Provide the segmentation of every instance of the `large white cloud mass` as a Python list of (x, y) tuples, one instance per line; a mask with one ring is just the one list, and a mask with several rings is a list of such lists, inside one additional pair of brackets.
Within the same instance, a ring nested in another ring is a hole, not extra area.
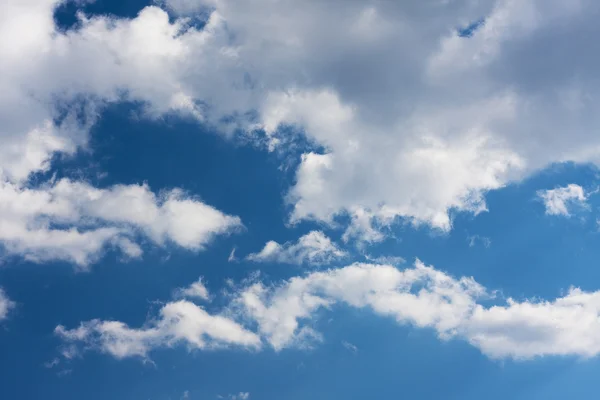
[[(451, 229), (450, 209), (476, 213), (486, 209), (484, 194), (556, 161), (597, 162), (600, 146), (597, 130), (598, 55), (592, 49), (598, 33), (599, 4), (590, 0), (483, 0), (375, 2), (352, 1), (339, 2), (278, 0), (166, 0), (143, 9), (135, 19), (80, 15), (76, 26), (64, 32), (56, 28), (52, 12), (61, 0), (6, 0), (0, 6), (0, 86), (0, 174), (6, 185), (23, 186), (30, 173), (47, 169), (55, 152), (70, 153), (86, 143), (88, 129), (96, 121), (104, 103), (130, 100), (142, 102), (149, 117), (178, 112), (215, 126), (223, 132), (264, 130), (270, 148), (284, 151), (291, 131), (280, 126), (296, 126), (325, 152), (304, 154), (286, 200), (292, 205), (291, 222), (309, 218), (330, 223), (338, 215), (348, 214), (352, 220), (344, 238), (372, 241), (383, 238), (379, 228), (399, 218), (445, 230)], [(476, 21), (483, 22), (468, 34), (459, 31)], [(205, 26), (198, 28), (198, 18), (204, 18)]]
[[(246, 2), (220, 1), (169, 1), (165, 2), (184, 16), (208, 8), (224, 22), (226, 31), (236, 34), (229, 44), (238, 66), (248, 78), (248, 87), (235, 86), (259, 113), (260, 123), (276, 145), (285, 141), (277, 127), (293, 124), (302, 127), (306, 135), (326, 149), (324, 154), (307, 153), (303, 157), (288, 198), (293, 206), (292, 221), (309, 218), (330, 222), (339, 213), (349, 213), (353, 222), (345, 237), (377, 241), (382, 237), (375, 226), (390, 223), (398, 217), (446, 230), (452, 227), (448, 212), (451, 208), (476, 213), (485, 210), (484, 193), (553, 163), (562, 161), (597, 162), (598, 154), (596, 99), (598, 57), (590, 50), (599, 31), (597, 21), (599, 4), (585, 0), (567, 2), (534, 0), (359, 2), (307, 2), (254, 0)], [(483, 21), (467, 35), (459, 31), (476, 21)]]
[[(69, 345), (83, 344), (88, 348), (97, 349), (119, 358), (135, 356), (148, 357), (151, 349), (183, 343), (193, 348), (239, 346), (259, 350), (265, 342), (277, 351), (291, 347), (311, 346), (322, 337), (312, 328), (314, 320), (325, 310), (335, 305), (370, 309), (374, 314), (395, 319), (399, 324), (434, 330), (442, 340), (463, 339), (491, 358), (520, 360), (543, 356), (568, 356), (591, 357), (600, 354), (600, 291), (588, 292), (573, 287), (563, 296), (550, 301), (501, 299), (469, 277), (455, 278), (417, 260), (414, 267), (401, 270), (388, 265), (354, 264), (342, 268), (307, 274), (271, 286), (258, 281), (237, 288), (221, 314), (211, 315), (201, 307), (188, 301), (169, 302), (160, 310), (160, 315), (141, 328), (131, 328), (121, 322), (93, 320), (73, 329), (58, 326), (56, 332)], [(256, 327), (254, 333), (243, 325)]]

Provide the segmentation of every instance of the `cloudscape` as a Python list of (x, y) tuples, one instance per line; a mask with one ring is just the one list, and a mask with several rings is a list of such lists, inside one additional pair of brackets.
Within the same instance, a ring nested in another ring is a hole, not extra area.
[(588, 0), (2, 0), (0, 10), (0, 399), (180, 400), (513, 399), (597, 399), (600, 349), (600, 178), (600, 52), (600, 3)]

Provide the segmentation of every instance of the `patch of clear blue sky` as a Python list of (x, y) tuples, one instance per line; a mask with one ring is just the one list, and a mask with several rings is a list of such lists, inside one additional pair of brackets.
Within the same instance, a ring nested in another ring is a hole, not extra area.
[[(179, 186), (223, 211), (242, 217), (248, 231), (215, 241), (207, 251), (195, 254), (177, 248), (159, 249), (146, 246), (144, 260), (122, 264), (110, 252), (88, 273), (75, 273), (68, 264), (34, 265), (14, 258), (0, 268), (0, 283), (20, 306), (0, 330), (0, 399), (97, 400), (178, 400), (187, 389), (191, 399), (215, 399), (218, 394), (250, 392), (253, 400), (315, 400), (385, 398), (428, 399), (554, 399), (595, 397), (600, 363), (595, 359), (581, 362), (571, 358), (548, 358), (520, 363), (491, 361), (463, 341), (441, 342), (432, 331), (399, 326), (389, 318), (376, 317), (366, 310), (339, 308), (325, 313), (314, 323), (326, 340), (311, 351), (288, 350), (251, 353), (238, 350), (191, 352), (182, 347), (152, 352), (153, 366), (134, 359), (120, 361), (91, 351), (83, 358), (48, 369), (42, 365), (58, 355), (59, 342), (52, 332), (57, 323), (73, 328), (81, 321), (95, 318), (120, 320), (137, 327), (146, 321), (149, 310), (157, 311), (155, 300), (168, 301), (174, 288), (189, 284), (203, 274), (212, 292), (221, 289), (224, 279), (240, 280), (258, 268), (255, 264), (226, 262), (230, 251), (235, 245), (240, 256), (259, 250), (267, 240), (290, 241), (319, 226), (307, 222), (291, 228), (285, 226), (288, 209), (281, 198), (293, 181), (293, 168), (284, 173), (279, 169), (280, 159), (263, 151), (231, 142), (193, 123), (170, 118), (158, 122), (131, 118), (136, 106), (125, 104), (107, 109), (93, 131), (91, 153), (83, 153), (72, 159), (56, 161), (50, 174), (85, 177), (102, 187), (117, 183), (148, 183), (154, 191)], [(490, 289), (501, 289), (506, 296), (555, 298), (571, 284), (591, 291), (600, 288), (600, 249), (596, 221), (600, 196), (590, 198), (591, 207), (570, 218), (544, 216), (544, 206), (534, 198), (537, 190), (573, 183), (592, 188), (597, 182), (597, 171), (589, 166), (561, 165), (550, 168), (525, 181), (486, 195), (489, 212), (478, 215), (455, 214), (453, 231), (445, 235), (401, 225), (394, 227), (395, 237), (369, 249), (372, 255), (399, 255), (411, 262), (416, 257), (456, 276), (471, 276)], [(102, 1), (88, 8), (132, 17), (142, 3)], [(266, 279), (275, 281), (303, 273), (303, 268), (268, 264), (260, 266)], [(469, 235), (490, 237), (491, 247), (469, 246)], [(343, 347), (342, 340), (358, 346), (356, 355)], [(340, 231), (326, 232), (338, 240)], [(72, 371), (61, 377), (58, 372)], [(104, 179), (96, 176), (106, 171)]]

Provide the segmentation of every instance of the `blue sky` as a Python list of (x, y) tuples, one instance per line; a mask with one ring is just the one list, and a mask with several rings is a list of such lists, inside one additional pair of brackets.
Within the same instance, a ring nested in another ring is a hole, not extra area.
[(595, 265), (600, 253), (600, 197), (598, 181), (597, 58), (588, 50), (600, 29), (596, 24), (599, 7), (590, 1), (563, 3), (503, 0), (439, 2), (232, 1), (228, 0), (97, 1), (9, 0), (0, 6), (0, 148), (0, 399), (232, 400), (405, 398), (410, 399), (539, 399), (594, 398), (598, 388), (600, 341), (600, 271)]

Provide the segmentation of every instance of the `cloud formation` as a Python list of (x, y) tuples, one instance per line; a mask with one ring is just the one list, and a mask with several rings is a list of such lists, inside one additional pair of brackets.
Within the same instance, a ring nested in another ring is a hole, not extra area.
[(538, 356), (557, 355), (574, 355), (589, 357), (600, 354), (600, 341), (595, 339), (600, 332), (599, 304), (600, 292), (584, 292), (574, 287), (564, 296), (551, 301), (518, 301), (508, 298), (505, 303), (489, 307), (479, 304), (480, 300), (490, 299), (491, 294), (471, 278), (455, 279), (418, 261), (414, 268), (401, 271), (393, 267), (364, 264), (355, 264), (341, 269), (314, 273), (302, 278), (294, 278), (271, 291), (258, 282), (241, 294), (240, 301), (249, 316), (258, 322), (260, 332), (275, 349), (281, 349), (294, 343), (307, 327), (302, 322), (311, 319), (318, 309), (340, 303), (359, 308), (369, 308), (377, 314), (394, 318), (398, 323), (436, 330), (441, 339), (462, 338), (493, 358), (527, 359)]
[(554, 189), (539, 191), (538, 196), (544, 203), (546, 210), (546, 214), (551, 215), (570, 216), (569, 207), (577, 206), (584, 207), (587, 205), (587, 195), (582, 187), (576, 184), (570, 184), (564, 187), (559, 187)]
[[(313, 219), (332, 224), (339, 216), (349, 215), (351, 222), (345, 238), (371, 242), (385, 238), (380, 229), (402, 219), (444, 230), (451, 229), (450, 210), (478, 213), (486, 210), (484, 194), (557, 161), (598, 162), (600, 142), (595, 133), (598, 123), (596, 93), (599, 58), (589, 51), (598, 30), (599, 6), (591, 0), (559, 1), (470, 0), (385, 2), (373, 4), (349, 0), (341, 13), (331, 3), (313, 0), (300, 4), (294, 1), (168, 0), (161, 2), (167, 11), (154, 5), (144, 8), (134, 19), (80, 15), (77, 25), (65, 32), (56, 28), (52, 12), (61, 0), (7, 0), (0, 7), (0, 51), (3, 56), (0, 79), (4, 91), (0, 103), (0, 174), (5, 181), (22, 186), (31, 172), (47, 170), (55, 153), (70, 154), (87, 143), (88, 132), (106, 104), (132, 100), (141, 103), (148, 118), (171, 113), (196, 119), (227, 134), (240, 130), (251, 136), (262, 130), (271, 149), (285, 152), (287, 143), (298, 131), (325, 150), (321, 153), (307, 151), (300, 160), (295, 182), (285, 199), (292, 205), (291, 221)], [(202, 30), (190, 24), (186, 16), (205, 18)], [(465, 36), (458, 27), (470, 26), (481, 21)], [(540, 51), (551, 44), (555, 52)]]
[(203, 282), (202, 276), (199, 280), (193, 283), (189, 286), (184, 288), (178, 288), (175, 292), (175, 297), (180, 298), (185, 298), (205, 300), (209, 300), (210, 296), (209, 292), (207, 288)]
[[(477, 2), (463, 0), (448, 2), (420, 1), (368, 4), (348, 1), (342, 13), (333, 11), (330, 3), (315, 1), (301, 4), (291, 1), (269, 2), (258, 0), (243, 3), (226, 1), (166, 1), (181, 14), (190, 15), (200, 10), (213, 10), (237, 36), (234, 54), (252, 83), (242, 90), (259, 114), (261, 124), (274, 149), (286, 145), (289, 125), (296, 126), (311, 140), (326, 148), (323, 153), (309, 152), (303, 155), (287, 199), (292, 206), (291, 221), (311, 219), (332, 223), (339, 215), (349, 215), (352, 221), (345, 238), (371, 241), (382, 240), (381, 228), (395, 222), (399, 217), (416, 224), (426, 224), (445, 231), (451, 228), (450, 209), (475, 213), (486, 210), (484, 194), (557, 161), (597, 162), (599, 143), (592, 133), (598, 124), (593, 95), (599, 58), (589, 55), (589, 32), (597, 32), (598, 5), (586, 0), (576, 2), (492, 0)], [(477, 25), (465, 36), (457, 26), (472, 26)], [(551, 43), (559, 51), (551, 53), (540, 51)], [(266, 24), (264, 11), (274, 17)]]
[(50, 182), (38, 188), (32, 189), (5, 182), (0, 185), (0, 241), (6, 253), (10, 255), (20, 255), (31, 261), (40, 262), (59, 260), (71, 262), (83, 268), (96, 260), (108, 245), (117, 248), (128, 258), (139, 258), (143, 250), (135, 242), (136, 236), (142, 235), (155, 244), (161, 246), (171, 243), (190, 250), (202, 250), (214, 236), (231, 232), (242, 226), (240, 218), (227, 215), (195, 199), (176, 189), (156, 195), (145, 185), (118, 185), (102, 189), (96, 188), (86, 183), (63, 179), (57, 182)]
[(282, 244), (272, 241), (267, 242), (264, 248), (258, 253), (252, 253), (246, 257), (249, 261), (291, 264), (301, 265), (303, 264), (314, 265), (320, 265), (329, 264), (337, 260), (342, 259), (347, 256), (346, 252), (342, 250), (335, 244), (321, 231), (312, 231), (307, 234), (302, 236), (295, 243), (289, 242)]
[[(553, 300), (529, 300), (501, 299), (469, 277), (455, 278), (417, 260), (414, 267), (401, 270), (393, 266), (356, 263), (343, 268), (310, 273), (273, 285), (255, 282), (239, 289), (226, 307), (229, 316), (211, 315), (198, 306), (185, 301), (168, 302), (160, 312), (160, 316), (143, 328), (133, 329), (120, 322), (92, 320), (71, 331), (59, 325), (55, 332), (70, 344), (85, 344), (119, 358), (134, 356), (146, 357), (152, 349), (184, 343), (193, 348), (227, 347), (233, 345), (256, 349), (266, 342), (277, 352), (290, 347), (305, 347), (320, 341), (322, 334), (313, 330), (311, 322), (326, 310), (336, 305), (369, 309), (376, 315), (392, 318), (399, 324), (434, 330), (441, 340), (457, 339), (466, 341), (491, 358), (524, 360), (544, 356), (569, 356), (592, 357), (600, 353), (600, 291), (587, 292), (571, 287), (566, 294)], [(256, 333), (248, 329), (245, 325), (256, 326)]]
[(122, 322), (93, 320), (82, 324), (78, 327), (70, 330), (60, 325), (56, 327), (55, 333), (67, 343), (79, 344), (84, 343), (87, 348), (93, 348), (119, 359), (130, 357), (138, 357), (147, 358), (149, 352), (153, 349), (161, 347), (170, 347), (183, 343), (191, 349), (210, 349), (234, 346), (251, 349), (258, 349), (261, 344), (260, 338), (237, 323), (224, 316), (210, 314), (200, 307), (188, 301), (182, 300), (166, 304), (162, 309), (158, 319), (150, 322), (147, 326), (138, 329), (129, 327)]

